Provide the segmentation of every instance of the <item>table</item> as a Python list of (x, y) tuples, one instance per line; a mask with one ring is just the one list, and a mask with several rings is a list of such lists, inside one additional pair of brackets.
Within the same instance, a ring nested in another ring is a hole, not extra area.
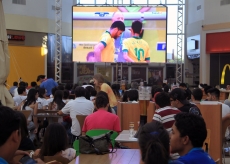
[(40, 118), (47, 118), (49, 122), (49, 125), (51, 123), (58, 122), (58, 119), (63, 117), (64, 116), (60, 116), (55, 113), (56, 114), (52, 113), (54, 114), (44, 113), (40, 113), (36, 115), (32, 115), (35, 117)]
[(103, 155), (89, 154), (81, 154), (74, 160), (69, 163), (70, 164), (108, 164), (140, 164), (141, 157), (139, 149), (116, 149), (118, 150), (114, 153), (107, 154)]
[[(132, 137), (131, 139), (130, 137), (129, 130), (123, 130), (117, 137), (115, 140), (115, 141), (122, 142), (137, 142), (138, 140), (139, 139)], [(136, 132), (135, 130), (134, 135)]]
[[(133, 137), (134, 138), (130, 138), (129, 135), (129, 130), (123, 130), (117, 137), (115, 140), (116, 141), (121, 142), (122, 145), (127, 147), (130, 148), (135, 149), (139, 149), (138, 139)], [(136, 134), (136, 131), (135, 132)]]

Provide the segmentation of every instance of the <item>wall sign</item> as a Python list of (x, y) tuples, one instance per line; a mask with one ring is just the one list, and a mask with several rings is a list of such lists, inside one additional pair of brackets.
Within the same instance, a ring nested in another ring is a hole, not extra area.
[(222, 71), (221, 78), (221, 84), (224, 84), (225, 82), (225, 76), (226, 70), (228, 67), (230, 71), (230, 64), (226, 64), (223, 69)]
[(7, 34), (8, 40), (17, 41), (24, 41), (25, 40), (25, 36), (21, 35), (15, 35)]

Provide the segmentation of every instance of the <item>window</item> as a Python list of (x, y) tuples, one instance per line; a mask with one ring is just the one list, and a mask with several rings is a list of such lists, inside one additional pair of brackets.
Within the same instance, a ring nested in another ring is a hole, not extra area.
[(26, 0), (13, 0), (12, 3), (15, 4), (26, 5)]

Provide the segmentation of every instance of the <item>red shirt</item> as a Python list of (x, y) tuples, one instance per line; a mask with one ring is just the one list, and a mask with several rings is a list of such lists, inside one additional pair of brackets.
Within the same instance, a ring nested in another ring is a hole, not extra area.
[(85, 120), (84, 123), (82, 130), (83, 132), (87, 132), (88, 130), (97, 129), (105, 129), (112, 130), (118, 132), (122, 131), (121, 130), (120, 125), (120, 121), (118, 116), (107, 111), (103, 109), (98, 109), (95, 113), (88, 115)]

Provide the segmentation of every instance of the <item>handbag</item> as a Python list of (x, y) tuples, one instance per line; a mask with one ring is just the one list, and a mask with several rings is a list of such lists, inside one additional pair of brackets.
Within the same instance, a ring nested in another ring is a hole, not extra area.
[[(101, 155), (109, 153), (115, 153), (114, 148), (111, 142), (110, 136), (113, 134), (113, 131), (110, 131), (106, 133), (101, 135), (91, 137), (87, 135), (85, 136), (80, 136), (79, 139), (79, 149), (80, 153), (85, 154), (92, 154), (97, 153), (95, 154)], [(110, 151), (109, 149), (110, 145), (112, 146), (112, 150)]]

